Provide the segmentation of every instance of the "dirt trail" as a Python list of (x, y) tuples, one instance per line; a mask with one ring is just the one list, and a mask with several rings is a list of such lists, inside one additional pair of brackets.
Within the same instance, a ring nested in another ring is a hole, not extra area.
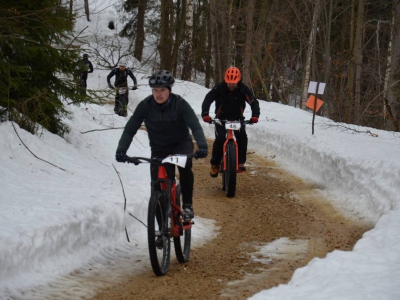
[[(238, 174), (237, 192), (235, 198), (226, 198), (221, 188), (221, 178), (209, 178), (209, 158), (194, 162), (195, 181), (194, 204), (195, 215), (215, 220), (220, 228), (218, 236), (208, 243), (191, 251), (191, 258), (188, 263), (180, 265), (172, 254), (169, 272), (165, 277), (157, 277), (150, 271), (131, 278), (127, 281), (105, 289), (93, 299), (246, 299), (257, 292), (289, 281), (295, 269), (305, 265), (314, 257), (323, 257), (334, 249), (351, 250), (355, 243), (369, 227), (364, 224), (346, 220), (325, 200), (318, 197), (311, 186), (277, 167), (273, 162), (254, 154), (248, 154), (247, 173)], [(298, 245), (297, 250), (285, 256), (271, 255), (268, 263), (256, 261), (252, 255), (261, 246), (284, 237), (288, 238)]]

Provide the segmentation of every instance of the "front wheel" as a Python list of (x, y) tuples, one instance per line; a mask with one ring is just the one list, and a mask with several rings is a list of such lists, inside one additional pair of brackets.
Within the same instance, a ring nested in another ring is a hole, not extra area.
[(223, 181), (224, 179), (223, 185), (227, 197), (235, 197), (236, 187), (237, 172), (236, 167), (237, 167), (236, 162), (236, 147), (235, 143), (231, 140), (227, 143), (226, 148), (226, 153), (223, 155), (226, 155), (226, 169), (224, 172)]
[(170, 260), (170, 241), (168, 225), (168, 221), (169, 215), (167, 202), (163, 193), (159, 191), (156, 191), (152, 193), (149, 203), (148, 214), (148, 243), (150, 259), (153, 271), (158, 276), (164, 276), (168, 271)]
[[(189, 259), (190, 254), (191, 238), (191, 228), (186, 228), (185, 230), (185, 227), (192, 227), (187, 225), (189, 225), (188, 222), (183, 222), (182, 220), (183, 224), (183, 229), (182, 233), (183, 234), (178, 237), (174, 237), (174, 244), (175, 252), (177, 259), (180, 263), (184, 263), (188, 261)], [(182, 208), (181, 203), (181, 188), (179, 184), (176, 188), (176, 205)]]
[(121, 116), (126, 117), (127, 115), (127, 114), (128, 96), (125, 94), (120, 94), (119, 97), (118, 101), (119, 101), (118, 115)]

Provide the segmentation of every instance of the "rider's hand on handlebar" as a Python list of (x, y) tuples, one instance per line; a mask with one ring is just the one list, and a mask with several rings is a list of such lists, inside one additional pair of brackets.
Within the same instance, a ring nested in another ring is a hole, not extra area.
[(203, 158), (207, 157), (208, 153), (208, 149), (206, 148), (200, 148), (195, 152), (195, 156), (196, 160), (198, 158)]
[(250, 120), (251, 123), (253, 124), (258, 123), (258, 117), (252, 117)]
[(117, 151), (116, 154), (116, 161), (119, 162), (126, 162), (127, 160), (126, 151)]
[(207, 123), (211, 123), (211, 117), (207, 115), (205, 116), (203, 116), (203, 121)]
[(137, 85), (134, 85), (131, 90), (136, 90), (137, 89)]
[(108, 85), (110, 89), (115, 89), (113, 88), (115, 87), (110, 84)]

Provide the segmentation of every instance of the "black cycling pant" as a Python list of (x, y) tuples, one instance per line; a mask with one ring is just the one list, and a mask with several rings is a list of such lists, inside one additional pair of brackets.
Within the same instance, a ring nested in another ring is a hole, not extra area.
[(86, 95), (87, 81), (87, 75), (85, 76), (81, 75), (83, 76), (80, 76), (80, 81), (79, 86), (80, 86), (79, 90), (81, 95)]
[(129, 88), (125, 93), (126, 96), (125, 99), (124, 103), (123, 103), (120, 101), (118, 91), (116, 93), (115, 98), (115, 102), (114, 111), (117, 112), (121, 111), (125, 111), (129, 103)]
[[(182, 202), (185, 204), (192, 204), (193, 191), (194, 181), (194, 177), (192, 169), (192, 159), (188, 158), (185, 168), (180, 167), (178, 166), (180, 184), (181, 186)], [(176, 154), (192, 154), (194, 150), (194, 146), (191, 137), (183, 140), (172, 149), (160, 150), (152, 150), (151, 157), (155, 157), (164, 158), (169, 155)], [(158, 177), (158, 164), (150, 164), (150, 170), (151, 178), (152, 182), (156, 181)], [(164, 164), (167, 172), (168, 178), (174, 180), (175, 178), (175, 165), (171, 164)]]
[[(223, 157), (223, 146), (226, 139), (226, 131), (225, 127), (215, 124), (215, 138), (212, 151), (212, 156), (210, 161), (211, 165), (220, 165), (221, 161)], [(239, 130), (235, 130), (234, 132), (238, 146), (238, 163), (243, 165), (246, 161), (246, 157), (248, 141), (247, 135), (244, 123)]]

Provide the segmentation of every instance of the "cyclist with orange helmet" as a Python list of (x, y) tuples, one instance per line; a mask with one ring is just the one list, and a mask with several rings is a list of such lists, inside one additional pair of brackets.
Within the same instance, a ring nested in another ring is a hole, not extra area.
[[(208, 92), (202, 104), (202, 117), (205, 122), (210, 123), (211, 119), (209, 115), (209, 110), (211, 105), (215, 100), (215, 118), (231, 121), (240, 120), (244, 120), (243, 113), (247, 103), (250, 107), (252, 111), (252, 117), (250, 121), (257, 124), (260, 113), (259, 103), (250, 90), (241, 80), (241, 73), (239, 69), (235, 67), (230, 67), (225, 71), (224, 81), (216, 85), (212, 90)], [(226, 135), (226, 127), (215, 124), (215, 138), (212, 151), (210, 177), (218, 177), (219, 165), (222, 159), (223, 147)], [(238, 156), (239, 170), (246, 171), (245, 165), (248, 140), (245, 125), (243, 125), (240, 130), (234, 132), (238, 145)]]

